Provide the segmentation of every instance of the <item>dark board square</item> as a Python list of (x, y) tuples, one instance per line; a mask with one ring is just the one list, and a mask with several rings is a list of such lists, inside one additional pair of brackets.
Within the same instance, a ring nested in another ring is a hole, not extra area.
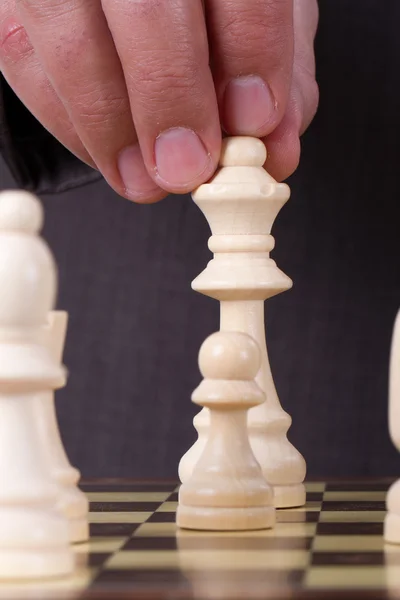
[(343, 512), (350, 511), (386, 511), (386, 505), (384, 501), (324, 501), (322, 507), (322, 511), (339, 511)]
[(312, 565), (325, 566), (343, 565), (350, 566), (380, 566), (384, 564), (384, 557), (382, 552), (316, 552), (312, 557)]
[(177, 487), (177, 483), (173, 482), (149, 482), (149, 483), (129, 481), (106, 481), (86, 482), (81, 483), (80, 488), (85, 492), (158, 492), (173, 493)]
[(113, 552), (111, 553), (107, 552), (109, 553), (89, 553), (88, 557), (87, 558), (87, 566), (92, 567), (97, 567), (102, 565), (112, 556)]
[(120, 537), (131, 536), (139, 526), (141, 524), (123, 523), (90, 523), (90, 537)]
[(306, 498), (306, 502), (322, 502), (323, 498), (324, 492), (307, 492)]
[(156, 512), (154, 513), (148, 518), (146, 522), (151, 523), (166, 523), (175, 522), (176, 518), (176, 514), (175, 511), (173, 512)]
[(317, 535), (376, 535), (383, 536), (383, 523), (378, 523), (346, 522), (341, 523), (331, 522), (324, 523), (320, 522), (317, 526)]
[(154, 512), (163, 503), (159, 502), (90, 502), (90, 512), (135, 512)]
[(370, 481), (372, 482), (365, 481), (357, 482), (353, 481), (345, 482), (335, 482), (327, 483), (326, 488), (326, 492), (340, 491), (343, 492), (353, 492), (364, 491), (369, 492), (384, 491), (384, 492), (388, 490), (391, 484), (391, 480), (385, 480), (383, 481)]

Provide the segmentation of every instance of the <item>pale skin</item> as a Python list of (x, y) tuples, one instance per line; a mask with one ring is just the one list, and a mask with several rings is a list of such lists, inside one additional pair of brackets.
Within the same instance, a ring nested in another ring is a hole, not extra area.
[(170, 193), (187, 193), (208, 180), (217, 167), (221, 144), (221, 126), (225, 134), (255, 136), (263, 139), (268, 149), (267, 170), (279, 181), (286, 179), (298, 166), (300, 155), (300, 138), (314, 117), (318, 102), (313, 44), (318, 20), (317, 0), (163, 0), (0, 0), (0, 68), (11, 87), (36, 118), (62, 143), (82, 160), (99, 170), (112, 188), (121, 196), (140, 203), (156, 202)]

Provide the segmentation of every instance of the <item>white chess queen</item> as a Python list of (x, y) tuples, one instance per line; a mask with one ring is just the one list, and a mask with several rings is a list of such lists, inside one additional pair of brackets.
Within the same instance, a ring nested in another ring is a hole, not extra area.
[[(277, 266), (269, 254), (276, 244), (270, 230), (276, 217), (290, 195), (289, 187), (274, 180), (263, 167), (267, 156), (263, 141), (244, 136), (224, 138), (218, 170), (209, 182), (193, 192), (193, 199), (203, 212), (209, 222), (212, 234), (208, 244), (214, 256), (205, 269), (192, 283), (193, 289), (220, 301), (220, 330), (225, 331), (234, 331), (246, 333), (256, 341), (261, 351), (261, 366), (257, 376), (257, 382), (266, 396), (265, 402), (250, 409), (248, 415), (248, 428), (252, 449), (267, 481), (273, 486), (275, 506), (279, 508), (301, 506), (306, 502), (304, 482), (306, 465), (303, 457), (289, 441), (287, 435), (292, 419), (282, 408), (274, 383), (269, 362), (265, 334), (264, 311), (264, 300), (291, 288), (293, 282)], [(199, 435), (197, 440), (181, 460), (179, 468), (180, 479), (184, 484), (189, 478), (204, 449), (210, 429), (209, 411), (206, 407), (196, 417), (193, 423)]]

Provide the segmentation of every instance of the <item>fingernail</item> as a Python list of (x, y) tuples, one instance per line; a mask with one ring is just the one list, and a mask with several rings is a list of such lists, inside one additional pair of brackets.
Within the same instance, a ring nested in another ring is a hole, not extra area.
[(227, 86), (225, 92), (223, 106), (223, 122), (227, 132), (232, 134), (253, 135), (264, 135), (269, 132), (265, 130), (276, 108), (276, 104), (269, 86), (257, 75), (239, 77), (230, 81)]
[(155, 157), (157, 173), (161, 180), (170, 187), (183, 188), (189, 187), (211, 166), (211, 158), (203, 144), (195, 132), (189, 129), (181, 127), (177, 127), (165, 131), (158, 136), (155, 143)]
[(135, 144), (126, 148), (119, 154), (118, 161), (118, 167), (125, 189), (127, 195), (134, 201), (145, 201), (148, 197), (157, 192), (159, 188), (151, 178), (146, 170), (140, 149), (139, 144)]

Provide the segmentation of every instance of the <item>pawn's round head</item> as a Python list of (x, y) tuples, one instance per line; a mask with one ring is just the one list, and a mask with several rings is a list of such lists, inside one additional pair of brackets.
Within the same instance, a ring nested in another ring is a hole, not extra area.
[(259, 347), (252, 337), (244, 333), (234, 332), (217, 332), (208, 337), (202, 345), (199, 354), (199, 364), (200, 370), (204, 378), (209, 379), (232, 380), (245, 380), (249, 381), (255, 378), (260, 367), (261, 359)]
[(52, 256), (46, 244), (38, 235), (43, 222), (43, 210), (39, 200), (27, 192), (15, 191), (0, 192), (0, 336), (7, 331), (27, 331), (39, 327), (46, 322), (48, 312), (53, 308), (56, 288), (56, 270)]

